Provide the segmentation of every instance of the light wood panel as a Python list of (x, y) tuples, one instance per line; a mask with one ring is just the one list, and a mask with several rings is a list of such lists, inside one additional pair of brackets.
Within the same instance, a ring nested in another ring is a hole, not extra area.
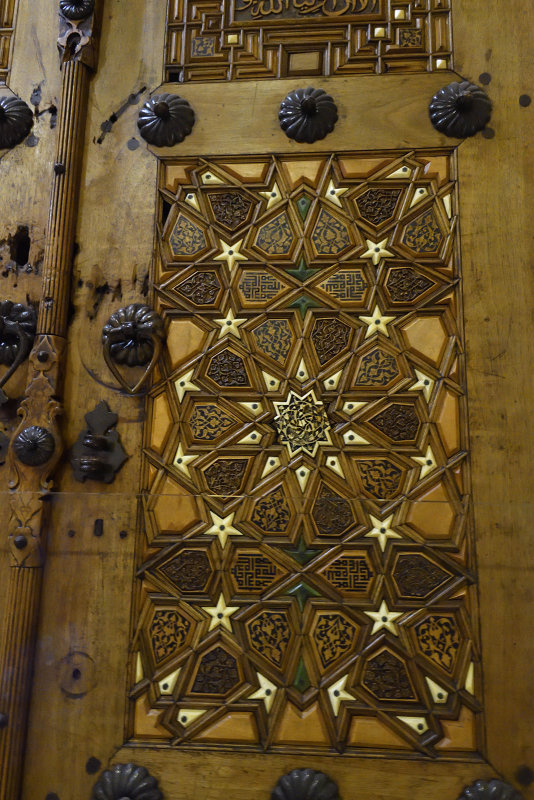
[[(511, 779), (522, 764), (534, 769), (534, 698), (529, 677), (534, 659), (533, 585), (534, 569), (533, 507), (531, 483), (531, 464), (533, 447), (532, 314), (533, 301), (531, 216), (534, 199), (534, 156), (528, 143), (532, 135), (534, 107), (520, 107), (519, 95), (534, 92), (534, 68), (527, 54), (534, 27), (534, 8), (518, 0), (507, 3), (505, 11), (499, 1), (457, 0), (455, 35), (455, 60), (457, 71), (476, 82), (483, 71), (492, 75), (487, 90), (495, 106), (491, 126), (496, 131), (493, 140), (477, 137), (459, 147), (461, 227), (473, 485), (480, 598), (488, 755), (495, 768)], [(534, 786), (521, 788), (526, 797), (534, 797)]]
[[(390, 75), (386, 81), (380, 76), (333, 77), (317, 79), (289, 79), (274, 81), (252, 81), (231, 83), (223, 86), (219, 84), (165, 84), (157, 90), (173, 92), (187, 99), (195, 111), (196, 119), (193, 133), (180, 144), (180, 156), (204, 154), (214, 155), (277, 152), (300, 153), (312, 150), (335, 150), (351, 146), (363, 150), (380, 148), (389, 149), (412, 147), (449, 147), (454, 141), (435, 131), (428, 121), (428, 103), (436, 91), (455, 77), (451, 72), (443, 71), (431, 74)], [(319, 86), (331, 94), (338, 108), (339, 119), (328, 139), (311, 145), (298, 143), (287, 138), (280, 128), (278, 118), (279, 104), (290, 91), (310, 83)], [(176, 148), (157, 148), (157, 155), (163, 157), (177, 154)]]

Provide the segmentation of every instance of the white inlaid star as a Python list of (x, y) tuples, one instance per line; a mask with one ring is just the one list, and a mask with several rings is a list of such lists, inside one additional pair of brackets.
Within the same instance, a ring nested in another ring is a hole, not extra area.
[(385, 628), (395, 635), (398, 636), (397, 626), (393, 623), (398, 617), (402, 615), (402, 612), (390, 612), (384, 599), (382, 601), (379, 610), (375, 612), (365, 611), (364, 613), (374, 620), (374, 624), (371, 633), (373, 634), (382, 628)]
[(377, 243), (370, 240), (366, 239), (368, 250), (361, 255), (361, 258), (371, 258), (374, 265), (376, 266), (382, 258), (393, 257), (393, 254), (385, 248), (387, 242), (387, 238)]
[(415, 374), (418, 379), (416, 383), (408, 389), (412, 391), (422, 390), (426, 401), (429, 402), (435, 383), (435, 380), (423, 373), (418, 370), (414, 370)]
[(181, 442), (178, 446), (173, 464), (177, 469), (183, 473), (188, 477), (190, 477), (190, 471), (189, 473), (188, 463), (195, 460), (197, 456), (193, 455), (185, 455)]
[(347, 188), (336, 188), (332, 180), (330, 180), (328, 187), (325, 193), (325, 197), (331, 202), (339, 207), (343, 206), (338, 198), (347, 191)]
[(257, 691), (250, 695), (249, 694), (249, 699), (256, 699), (263, 700), (265, 705), (266, 711), (269, 712), (272, 706), (276, 693), (277, 689), (276, 685), (270, 682), (269, 680), (259, 673), (257, 673), (257, 676), (260, 687)]
[(282, 198), (279, 188), (276, 181), (270, 191), (262, 191), (258, 193), (267, 199), (267, 209), (269, 209), (273, 206), (281, 202)]
[(368, 338), (374, 334), (380, 332), (389, 338), (389, 333), (387, 325), (396, 318), (393, 316), (384, 316), (381, 311), (378, 305), (376, 305), (373, 312), (372, 316), (360, 316), (359, 318), (361, 322), (365, 323), (368, 327), (364, 338)]
[(233, 244), (229, 244), (220, 239), (220, 245), (223, 251), (220, 255), (214, 257), (214, 260), (222, 261), (226, 261), (230, 272), (234, 269), (236, 261), (242, 261), (247, 260), (246, 256), (240, 253), (240, 249), (242, 244), (242, 239)]
[(232, 614), (239, 610), (239, 607), (228, 607), (221, 592), (216, 607), (201, 607), (205, 612), (211, 616), (209, 631), (219, 626), (222, 626), (231, 632), (233, 632), (232, 626), (230, 618)]
[(199, 391), (199, 387), (191, 380), (194, 372), (194, 368), (179, 378), (175, 381), (175, 385), (178, 396), (179, 402), (182, 402), (186, 392), (191, 391)]
[(327, 689), (333, 712), (336, 718), (339, 712), (340, 704), (342, 700), (354, 700), (354, 697), (345, 690), (345, 686), (349, 675), (346, 675), (340, 679), (329, 687)]
[(219, 539), (222, 548), (224, 549), (229, 535), (242, 535), (241, 532), (233, 527), (234, 512), (223, 519), (211, 511), (209, 511), (213, 525), (203, 533), (206, 535), (216, 535)]
[(224, 319), (215, 319), (214, 322), (222, 327), (219, 333), (218, 339), (224, 338), (226, 336), (231, 334), (237, 338), (242, 338), (239, 330), (239, 326), (246, 322), (246, 318), (236, 318), (231, 308)]
[(420, 478), (424, 477), (438, 467), (432, 450), (429, 444), (424, 457), (411, 457), (415, 462), (421, 466), (420, 474)]
[(364, 536), (377, 538), (379, 542), (381, 550), (384, 552), (388, 538), (403, 538), (391, 528), (391, 523), (393, 518), (393, 514), (384, 520), (380, 520), (370, 515), (371, 521), (374, 527)]

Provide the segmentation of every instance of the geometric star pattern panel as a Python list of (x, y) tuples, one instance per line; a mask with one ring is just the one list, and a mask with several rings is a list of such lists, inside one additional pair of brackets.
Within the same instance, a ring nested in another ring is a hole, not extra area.
[(450, 0), (284, 0), (227, 0), (223, 2), (203, 0), (187, 3), (183, 0), (177, 0), (168, 6), (165, 74), (168, 81), (206, 81), (294, 77), (306, 75), (361, 74), (426, 71), (452, 68)]
[(461, 757), (480, 749), (482, 724), (476, 586), (470, 495), (456, 190), (453, 155), (447, 151), (390, 152), (162, 161), (154, 284), (156, 305), (168, 323), (167, 351), (149, 392), (144, 457), (144, 486), (136, 619), (132, 646), (131, 739), (172, 744), (302, 752), (393, 753), (435, 758)]

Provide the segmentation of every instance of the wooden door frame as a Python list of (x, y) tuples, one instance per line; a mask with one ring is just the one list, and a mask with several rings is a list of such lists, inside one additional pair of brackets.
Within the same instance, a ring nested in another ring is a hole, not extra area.
[[(498, 0), (455, 0), (453, 15), (455, 73), (476, 81), (483, 71), (493, 74), (488, 90), (494, 103), (493, 140), (478, 136), (461, 144), (458, 151), (461, 237), (467, 341), (468, 389), (479, 583), (488, 762), (454, 764), (399, 761), (388, 771), (382, 759), (322, 757), (306, 763), (329, 772), (339, 783), (342, 796), (401, 798), (435, 796), (438, 800), (453, 797), (472, 779), (501, 775), (512, 782), (519, 767), (534, 764), (531, 721), (534, 717), (534, 700), (526, 679), (534, 656), (529, 588), (534, 552), (529, 526), (530, 499), (527, 487), (532, 433), (526, 426), (532, 390), (529, 368), (530, 336), (526, 318), (531, 286), (528, 236), (534, 159), (523, 143), (529, 140), (531, 108), (519, 106), (519, 94), (528, 93), (533, 74), (527, 48), (534, 29), (534, 11), (518, 0), (511, 0), (504, 14)], [(62, 798), (89, 793), (94, 765), (134, 759), (158, 775), (166, 797), (194, 798), (202, 790), (214, 799), (232, 791), (239, 799), (268, 792), (279, 775), (297, 764), (294, 757), (181, 752), (142, 747), (121, 748), (125, 685), (129, 606), (134, 558), (134, 535), (120, 538), (120, 530), (135, 531), (135, 504), (129, 492), (138, 475), (138, 459), (133, 455), (114, 485), (92, 496), (72, 481), (67, 465), (59, 473), (59, 488), (70, 496), (53, 499), (53, 525), (45, 577), (23, 797), (56, 792)], [(77, 235), (83, 251), (74, 266), (84, 283), (73, 296), (78, 310), (91, 300), (90, 270), (109, 261), (118, 223), (125, 243), (117, 254), (117, 274), (124, 277), (123, 304), (139, 299), (139, 280), (131, 268), (136, 261), (140, 277), (151, 253), (157, 160), (142, 147), (131, 161), (125, 143), (135, 134), (135, 107), (121, 116), (95, 158), (93, 142), (103, 119), (129, 94), (141, 50), (147, 64), (144, 77), (150, 88), (157, 86), (164, 31), (163, 14), (155, 2), (133, 1), (125, 18), (118, 13), (104, 20), (101, 46), (108, 60), (91, 87), (87, 153)], [(426, 114), (426, 99), (452, 76), (443, 74), (355, 77), (347, 86), (346, 120), (360, 113), (373, 114), (374, 136), (355, 141), (334, 132), (327, 149), (351, 149), (450, 146), (431, 129)], [(89, 329), (79, 313), (71, 325), (65, 403), (70, 415), (68, 431), (71, 440), (90, 404), (102, 397), (102, 387), (83, 381), (76, 350), (89, 340), (96, 352), (98, 333), (113, 306), (104, 301)], [(61, 686), (61, 665), (73, 650), (85, 653), (95, 666), (94, 683), (76, 697), (67, 697)], [(133, 453), (139, 448), (143, 401), (118, 396), (105, 387)], [(26, 90), (27, 77), (17, 64), (32, 47), (32, 22), (29, 9), (20, 8), (11, 84), (18, 94)], [(261, 124), (250, 144), (254, 152), (292, 149), (273, 123), (271, 130)], [(210, 86), (182, 85), (180, 91), (196, 108), (209, 110)], [(99, 212), (101, 197), (119, 208), (126, 186), (132, 215), (117, 211), (104, 220)], [(257, 91), (262, 104), (284, 95), (284, 82), (262, 82)], [(103, 539), (93, 537), (93, 520), (101, 516), (106, 497), (109, 504)], [(213, 151), (197, 138), (178, 153)], [(23, 208), (26, 189), (22, 177), (17, 175), (15, 192)], [(245, 93), (245, 84), (223, 86), (228, 97)], [(53, 47), (56, 19), (42, 26)], [(340, 87), (345, 78), (321, 79), (323, 88)], [(150, 42), (140, 38), (141, 19), (148, 21)], [(140, 47), (120, 48), (113, 43), (130, 38)], [(43, 77), (52, 75), (52, 59), (47, 56)], [(17, 158), (8, 158), (1, 167), (15, 169)], [(111, 72), (119, 77), (114, 87), (105, 86)], [(521, 171), (525, 178), (512, 186), (511, 176)], [(521, 789), (526, 798), (534, 796), (531, 784)], [(135, 163), (135, 174), (124, 180), (123, 173)], [(43, 148), (53, 139), (53, 132), (44, 139)], [(254, 787), (242, 778), (254, 777)], [(513, 41), (503, 31), (514, 31)], [(219, 113), (231, 115), (231, 106)]]

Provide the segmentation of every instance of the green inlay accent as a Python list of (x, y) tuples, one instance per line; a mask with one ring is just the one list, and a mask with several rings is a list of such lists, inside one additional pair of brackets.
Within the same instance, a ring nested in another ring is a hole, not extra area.
[(301, 612), (302, 612), (307, 601), (310, 597), (321, 597), (320, 593), (306, 583), (302, 581), (286, 593), (293, 596), (297, 599)]
[(301, 658), (296, 670), (293, 685), (299, 692), (304, 693), (311, 686), (311, 682), (303, 659)]
[(302, 282), (305, 282), (308, 278), (312, 277), (315, 273), (319, 271), (319, 268), (307, 268), (305, 258), (302, 256), (297, 269), (288, 269), (287, 272), (298, 279)]
[(289, 555), (300, 564), (305, 565), (315, 557), (320, 551), (316, 549), (312, 550), (307, 548), (303, 537), (299, 538), (297, 549), (288, 549), (284, 548)]
[(303, 221), (305, 221), (307, 215), (312, 202), (311, 197), (310, 199), (307, 195), (303, 195), (296, 201), (297, 209)]
[(319, 307), (319, 303), (305, 295), (303, 295), (297, 299), (297, 300), (290, 304), (289, 308), (298, 308), (300, 312), (302, 319), (304, 319), (307, 311), (310, 308), (314, 308)]

